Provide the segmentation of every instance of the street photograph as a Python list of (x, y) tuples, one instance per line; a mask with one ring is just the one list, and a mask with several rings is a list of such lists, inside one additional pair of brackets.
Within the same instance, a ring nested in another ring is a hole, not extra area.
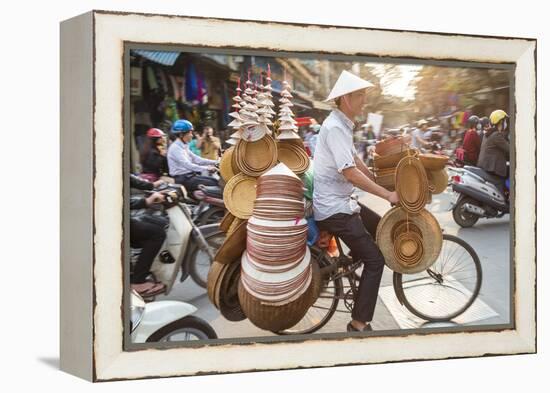
[(124, 235), (129, 246), (124, 265), (128, 335), (132, 343), (176, 343), (181, 346), (190, 341), (280, 339), (341, 335), (377, 335), (454, 330), (499, 329), (512, 324), (513, 262), (511, 253), (514, 189), (514, 70), (507, 65), (265, 52), (254, 54), (227, 49), (155, 47), (134, 45), (126, 52), (125, 95), (126, 203)]

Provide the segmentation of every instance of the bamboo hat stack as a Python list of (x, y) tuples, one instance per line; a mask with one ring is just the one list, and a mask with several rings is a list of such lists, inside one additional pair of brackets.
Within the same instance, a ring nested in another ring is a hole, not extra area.
[(296, 126), (297, 122), (294, 118), (294, 114), (291, 108), (293, 105), (291, 101), (293, 97), (290, 91), (290, 86), (288, 82), (284, 81), (279, 102), (280, 106), (279, 115), (279, 133), (277, 137), (278, 145), (278, 160), (283, 163), (288, 167), (296, 174), (300, 175), (307, 171), (310, 161), (300, 137), (297, 133), (298, 127)]
[(319, 277), (314, 274), (311, 264), (311, 255), (307, 246), (307, 222), (304, 218), (303, 186), (301, 180), (282, 163), (260, 177), (254, 212), (247, 225), (247, 234), (246, 249), (241, 258), (241, 279), (238, 291), (241, 306), (246, 316), (258, 327), (272, 331), (279, 331), (291, 327), (301, 320), (314, 301), (315, 289)]

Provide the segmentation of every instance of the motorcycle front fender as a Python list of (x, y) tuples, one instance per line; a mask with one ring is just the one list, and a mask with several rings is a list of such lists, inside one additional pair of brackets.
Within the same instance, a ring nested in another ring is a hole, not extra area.
[(196, 307), (190, 304), (178, 301), (159, 301), (148, 303), (146, 304), (143, 316), (139, 324), (132, 333), (132, 343), (144, 343), (149, 336), (161, 328), (177, 320), (185, 317), (197, 311)]

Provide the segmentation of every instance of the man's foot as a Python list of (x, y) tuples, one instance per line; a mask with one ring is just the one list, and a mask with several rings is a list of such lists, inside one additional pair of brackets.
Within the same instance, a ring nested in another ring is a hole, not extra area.
[(364, 332), (369, 331), (373, 331), (372, 327), (370, 323), (364, 324), (366, 325), (362, 328), (358, 328), (354, 326), (352, 322), (349, 322), (347, 325), (347, 331), (350, 332), (355, 332), (362, 331)]
[(157, 295), (164, 292), (166, 289), (165, 285), (159, 282), (153, 282), (148, 281), (138, 284), (131, 284), (131, 288), (137, 292), (140, 296), (144, 297), (148, 297)]

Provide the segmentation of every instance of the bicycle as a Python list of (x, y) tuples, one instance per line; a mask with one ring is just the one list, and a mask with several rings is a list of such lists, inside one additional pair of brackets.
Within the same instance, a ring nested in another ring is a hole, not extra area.
[[(426, 270), (416, 274), (405, 275), (393, 272), (393, 287), (399, 302), (414, 315), (429, 322), (438, 322), (449, 321), (465, 312), (473, 304), (479, 293), (482, 280), (482, 272), (480, 260), (473, 248), (463, 240), (453, 235), (443, 234), (443, 245), (437, 260)], [(291, 328), (275, 333), (282, 335), (309, 334), (317, 331), (327, 324), (336, 312), (351, 313), (358, 290), (360, 276), (358, 272), (363, 262), (356, 262), (344, 252), (340, 239), (336, 238), (339, 255), (331, 258), (326, 250), (314, 246), (310, 247), (313, 262), (319, 265), (323, 281), (323, 288), (319, 297), (300, 322)], [(344, 302), (345, 310), (338, 309), (340, 300)]]

